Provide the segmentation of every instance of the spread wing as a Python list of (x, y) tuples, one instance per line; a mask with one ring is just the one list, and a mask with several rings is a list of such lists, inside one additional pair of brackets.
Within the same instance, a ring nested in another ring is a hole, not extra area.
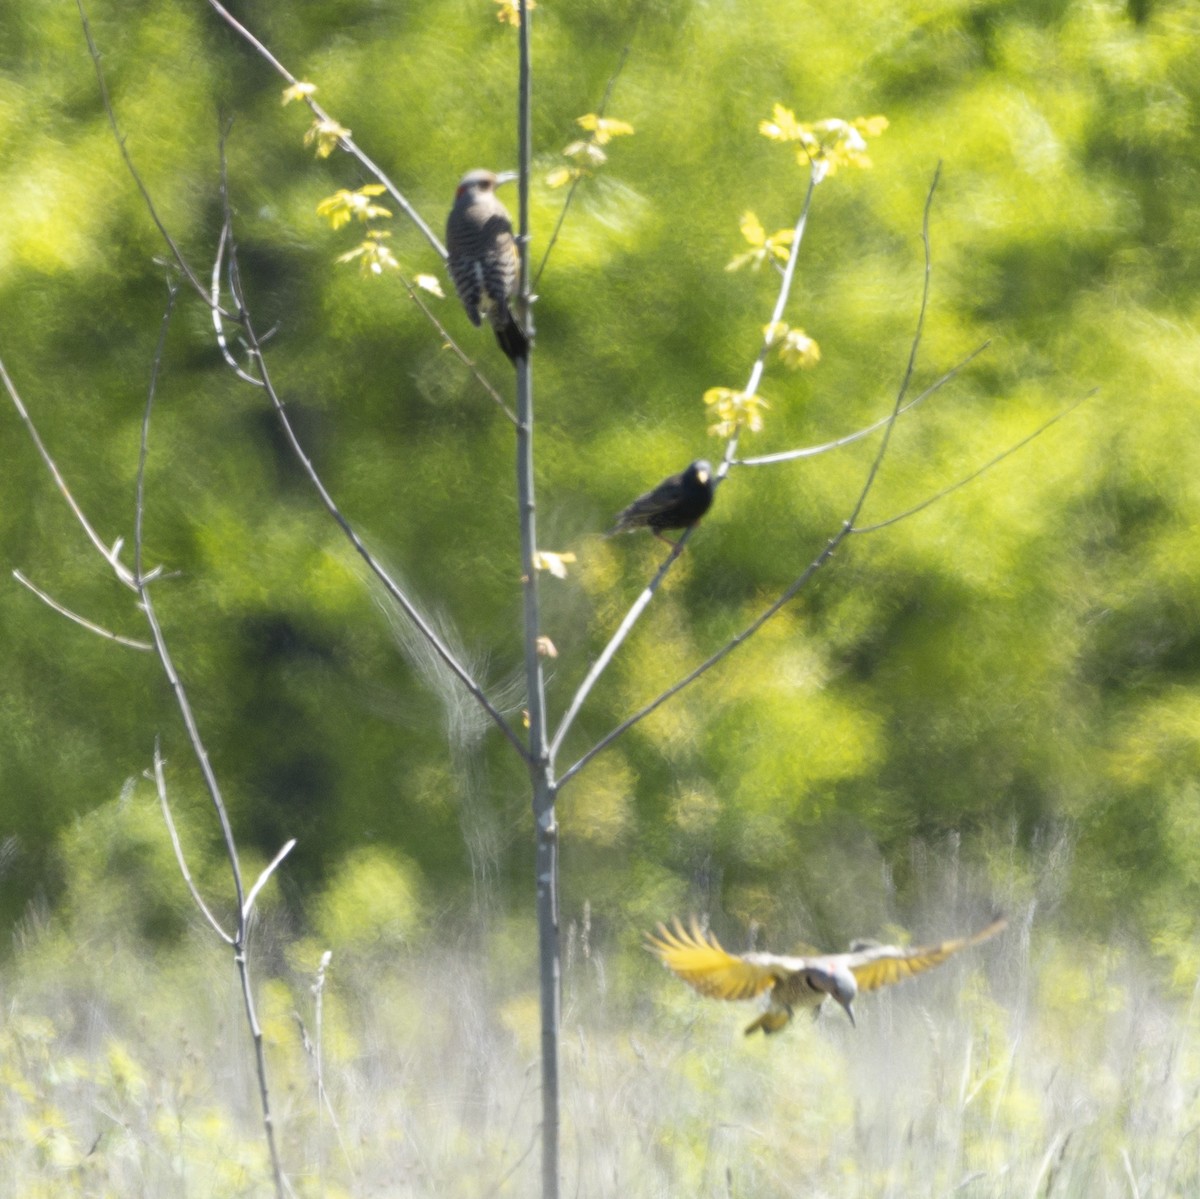
[(653, 518), (671, 510), (683, 498), (683, 489), (681, 476), (672, 476), (635, 500), (617, 516), (617, 528), (644, 526)]
[(987, 940), (1004, 929), (1008, 922), (1002, 917), (998, 917), (985, 928), (968, 937), (949, 940), (932, 946), (904, 949), (894, 946), (876, 946), (863, 948), (846, 955), (847, 964), (854, 975), (860, 991), (872, 991), (907, 979), (939, 965), (958, 952)]
[(660, 923), (656, 934), (646, 934), (647, 946), (669, 969), (703, 995), (717, 999), (736, 1000), (752, 998), (772, 988), (778, 980), (794, 972), (794, 966), (786, 959), (767, 954), (733, 955), (724, 950), (712, 933), (701, 931), (694, 918), (686, 931), (676, 917), (671, 929)]

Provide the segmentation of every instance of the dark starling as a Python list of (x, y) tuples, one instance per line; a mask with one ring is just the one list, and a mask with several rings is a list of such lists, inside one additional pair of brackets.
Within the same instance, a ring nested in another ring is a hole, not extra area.
[(655, 536), (673, 545), (677, 543), (661, 535), (661, 530), (688, 528), (695, 524), (710, 508), (714, 493), (714, 482), (710, 462), (697, 459), (682, 472), (666, 479), (653, 489), (637, 499), (620, 513), (610, 535), (643, 527), (649, 528)]

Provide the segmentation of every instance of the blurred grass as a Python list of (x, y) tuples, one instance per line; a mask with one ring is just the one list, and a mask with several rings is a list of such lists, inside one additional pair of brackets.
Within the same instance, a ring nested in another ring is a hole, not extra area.
[[(1081, 938), (1041, 915), (1062, 860), (1035, 885), (1042, 897), (1017, 904), (1005, 935), (913, 983), (861, 998), (855, 1030), (839, 1015), (800, 1021), (770, 1040), (742, 1036), (748, 1006), (703, 1001), (641, 952), (638, 930), (607, 909), (576, 906), (566, 925), (562, 1057), (565, 1193), (586, 1197), (771, 1196), (1109, 1196), (1194, 1194), (1200, 1183), (1200, 1041), (1194, 993), (1162, 979), (1145, 946)], [(528, 985), (532, 932), (524, 918), (493, 915), (464, 923), (450, 915), (340, 944), (297, 940), (269, 913), (255, 931), (254, 954), (271, 973), (258, 984), (275, 1112), (285, 1166), (300, 1196), (523, 1196), (537, 1190), (537, 995)], [(142, 939), (119, 910), (109, 907), (25, 924), (12, 965), (0, 985), (0, 1157), (5, 1195), (267, 1196), (271, 1189), (255, 1105), (252, 1066), (231, 961), (196, 929), (170, 943)], [(912, 934), (921, 939), (967, 931), (983, 910), (965, 896), (952, 854), (921, 863), (923, 900)], [(330, 1111), (319, 1110), (310, 1040), (315, 1034), (313, 971), (322, 947), (334, 951), (323, 993), (323, 1066)], [(378, 885), (380, 862), (352, 874), (359, 891)], [(887, 919), (862, 933), (898, 934)]]

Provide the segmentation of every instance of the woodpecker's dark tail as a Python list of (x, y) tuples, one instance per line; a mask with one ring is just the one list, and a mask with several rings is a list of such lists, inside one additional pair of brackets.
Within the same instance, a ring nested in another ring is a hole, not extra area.
[(498, 344), (509, 359), (514, 363), (528, 356), (529, 340), (506, 305), (502, 314), (497, 313), (494, 328)]

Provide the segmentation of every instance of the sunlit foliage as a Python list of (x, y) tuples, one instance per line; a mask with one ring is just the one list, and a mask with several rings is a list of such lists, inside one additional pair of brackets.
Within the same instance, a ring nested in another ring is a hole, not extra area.
[[(1184, 3), (955, 6), (851, 4), (834, 11), (786, 0), (777, 5), (645, 5), (558, 5), (535, 12), (533, 262), (539, 266), (567, 190), (547, 187), (546, 172), (609, 158), (582, 187), (537, 285), (538, 523), (569, 575), (542, 579), (555, 713), (660, 560), (654, 540), (600, 538), (629, 498), (707, 451), (706, 428), (750, 432), (771, 451), (824, 442), (866, 426), (888, 410), (908, 358), (922, 280), (921, 214), (936, 162), (943, 172), (931, 215), (932, 293), (912, 394), (989, 339), (990, 349), (897, 425), (866, 519), (885, 519), (955, 481), (1093, 387), (1097, 397), (994, 471), (908, 521), (849, 544), (782, 616), (578, 776), (580, 843), (571, 847), (570, 787), (563, 795), (565, 905), (591, 905), (610, 930), (699, 904), (833, 944), (873, 923), (861, 909), (920, 896), (928, 882), (918, 847), (954, 837), (986, 877), (1025, 878), (1030, 853), (1063, 838), (1072, 862), (1036, 919), (1098, 939), (1123, 926), (1161, 962), (1153, 983), (1186, 989), (1197, 967), (1196, 695), (1200, 694), (1200, 480), (1195, 111), (1200, 104), (1195, 7)], [(309, 135), (277, 76), (220, 31), (206, 5), (97, 3), (88, 5), (121, 131), (167, 226), (207, 280), (222, 222), (217, 142), (228, 117), (228, 185), (245, 289), (304, 444), (346, 510), (467, 654), (517, 725), (521, 708), (511, 426), (412, 301), (397, 274), (443, 279), (439, 256), (337, 145), (348, 128), (437, 231), (465, 169), (515, 167), (513, 37), (489, 4), (247, 6), (255, 28), (337, 119)], [(146, 534), (163, 620), (194, 694), (246, 853), (266, 858), (295, 835), (281, 894), (297, 923), (311, 920), (340, 864), (367, 845), (403, 862), (421, 913), (460, 906), (498, 913), (527, 898), (527, 776), (418, 651), (397, 637), (301, 478), (262, 397), (235, 382), (214, 347), (209, 316), (184, 298), (168, 342), (148, 456)], [(164, 245), (119, 160), (71, 5), (16, 5), (0, 14), (3, 220), (0, 230), (0, 353), (105, 538), (130, 537), (138, 435), (161, 310)], [(178, 935), (177, 884), (150, 812), (111, 873), (140, 885), (101, 890), (112, 836), (86, 821), (128, 778), (141, 776), (160, 732), (197, 872), (208, 881), (216, 859), (175, 715), (151, 662), (71, 626), (15, 584), (0, 590), (0, 898), (9, 919), (75, 902), (58, 853), (68, 829), (90, 828), (98, 851), (87, 867), (98, 909), (154, 898), (130, 920), (151, 938)], [(811, 459), (731, 472), (680, 562), (560, 750), (562, 766), (750, 621), (841, 528), (877, 441)], [(6, 565), (106, 627), (136, 634), (134, 617), (93, 563), (8, 409), (0, 523)], [(840, 172), (816, 190), (783, 329), (764, 330), (813, 159)], [(436, 312), (496, 384), (510, 378), (497, 351), (448, 303)], [(315, 207), (336, 194), (362, 195), (335, 236)], [(740, 393), (763, 340), (771, 343), (760, 397)], [(602, 111), (603, 92), (627, 44), (631, 52)]]

